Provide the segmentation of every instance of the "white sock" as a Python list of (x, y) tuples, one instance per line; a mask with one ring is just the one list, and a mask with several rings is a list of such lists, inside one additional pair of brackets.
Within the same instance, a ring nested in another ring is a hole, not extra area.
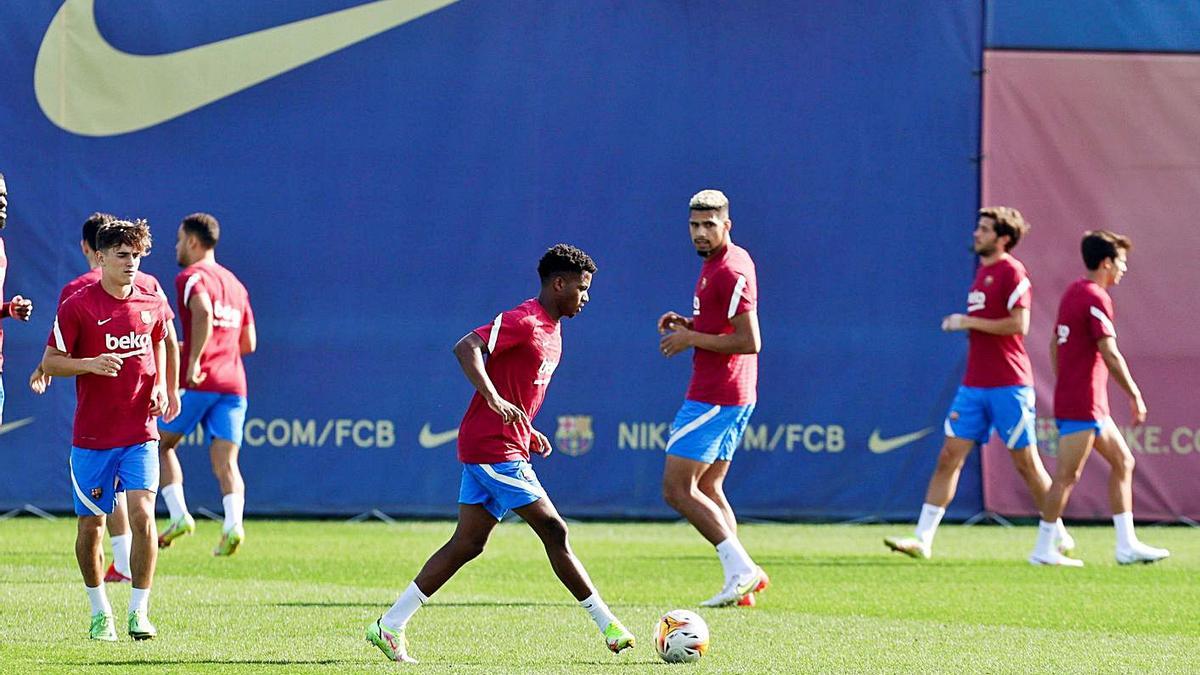
[(130, 556), (131, 534), (110, 536), (113, 553), (113, 563), (116, 571), (127, 577), (131, 577), (130, 562)]
[(1131, 511), (1119, 514), (1113, 514), (1113, 520), (1117, 537), (1117, 547), (1127, 549), (1133, 547), (1138, 541), (1134, 528), (1134, 523)]
[(144, 612), (148, 611), (148, 602), (150, 589), (144, 589), (132, 588), (132, 591), (129, 603), (129, 612), (140, 611)]
[(231, 493), (224, 496), (222, 500), (224, 512), (224, 517), (223, 532), (228, 532), (236, 526), (242, 525), (244, 504), (244, 494), (238, 493)]
[(1040, 557), (1044, 557), (1052, 555), (1055, 550), (1055, 542), (1058, 531), (1058, 527), (1056, 523), (1049, 522), (1042, 520), (1039, 523), (1038, 536), (1034, 554)]
[(945, 513), (945, 508), (926, 503), (922, 507), (915, 533), (916, 538), (922, 542), (926, 547), (931, 547), (936, 530)]
[(183, 517), (187, 510), (183, 488), (181, 483), (175, 483), (162, 486), (160, 492), (168, 508), (171, 520), (176, 520)]
[(101, 581), (100, 585), (94, 588), (85, 586), (91, 606), (92, 615), (100, 613), (112, 615), (112, 611), (111, 606), (107, 597), (104, 583)]
[(595, 592), (585, 600), (579, 602), (580, 606), (585, 609), (602, 632), (607, 628), (609, 624), (618, 621), (604, 601), (600, 598), (599, 594)]
[(716, 550), (722, 565), (726, 582), (737, 576), (744, 576), (753, 572), (755, 564), (738, 540), (736, 536), (732, 536), (717, 545)]
[(413, 581), (404, 591), (395, 603), (382, 617), (382, 623), (389, 628), (397, 630), (403, 629), (410, 618), (429, 598), (423, 594)]

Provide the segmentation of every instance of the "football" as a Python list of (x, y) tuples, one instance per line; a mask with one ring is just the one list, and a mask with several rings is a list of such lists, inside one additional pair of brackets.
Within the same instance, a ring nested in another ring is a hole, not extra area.
[(689, 610), (677, 609), (664, 614), (658, 621), (654, 630), (654, 642), (658, 654), (665, 662), (674, 663), (695, 662), (705, 654), (709, 645), (709, 630), (703, 619), (697, 614)]

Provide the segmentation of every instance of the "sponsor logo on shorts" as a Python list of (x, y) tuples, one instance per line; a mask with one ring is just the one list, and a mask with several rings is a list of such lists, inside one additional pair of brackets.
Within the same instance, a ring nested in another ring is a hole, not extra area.
[(592, 448), (594, 440), (594, 433), (592, 427), (592, 416), (587, 415), (558, 416), (558, 426), (555, 435), (555, 441), (559, 450), (570, 457), (578, 456), (586, 453)]

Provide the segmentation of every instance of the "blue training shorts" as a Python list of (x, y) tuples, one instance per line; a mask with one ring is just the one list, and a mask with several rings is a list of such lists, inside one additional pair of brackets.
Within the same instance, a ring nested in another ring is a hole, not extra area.
[(1035, 396), (1033, 388), (1028, 386), (1014, 386), (987, 388), (960, 386), (954, 399), (944, 425), (945, 436), (968, 439), (980, 444), (985, 443), (994, 429), (1007, 447), (1013, 451), (1029, 447), (1036, 448), (1035, 411)]
[(157, 492), (159, 485), (159, 470), (158, 441), (150, 441), (140, 444), (97, 451), (72, 446), (69, 462), (76, 515), (83, 516), (111, 514), (115, 505), (116, 486), (119, 480), (121, 490), (146, 490)]
[(685, 400), (672, 423), (665, 453), (709, 464), (718, 460), (731, 461), (740, 442), (755, 407), (753, 403), (737, 406), (722, 406)]
[(191, 390), (182, 390), (181, 395), (181, 412), (170, 424), (159, 418), (158, 428), (163, 431), (187, 436), (198, 424), (203, 424), (205, 434), (210, 440), (214, 438), (225, 440), (240, 447), (243, 440), (243, 431), (247, 407), (247, 399), (241, 395)]
[(526, 506), (546, 496), (544, 491), (531, 465), (525, 461), (510, 461), (492, 464), (464, 464), (458, 502), (462, 504), (480, 504), (499, 521), (508, 510)]
[(1100, 420), (1084, 420), (1056, 419), (1057, 430), (1060, 437), (1084, 431), (1091, 430), (1097, 435), (1101, 434), (1105, 427), (1115, 424), (1110, 417), (1106, 417)]

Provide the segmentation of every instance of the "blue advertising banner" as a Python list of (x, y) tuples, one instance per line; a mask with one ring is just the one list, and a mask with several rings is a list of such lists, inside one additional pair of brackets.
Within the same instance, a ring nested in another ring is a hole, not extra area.
[[(6, 292), (35, 299), (32, 323), (5, 322), (5, 423), (26, 422), (0, 436), (0, 507), (71, 508), (67, 461), (74, 396), (72, 382), (58, 380), (39, 398), (24, 383), (42, 354), (59, 288), (86, 268), (77, 246), (81, 222), (95, 210), (149, 219), (157, 245), (143, 267), (171, 288), (175, 231), (182, 216), (203, 209), (221, 219), (218, 260), (238, 274), (250, 291), (259, 334), (259, 351), (246, 359), (251, 392), (242, 457), (250, 514), (454, 514), (459, 476), (453, 437), (472, 390), (449, 350), (464, 333), (537, 293), (536, 262), (545, 249), (562, 240), (586, 249), (599, 265), (587, 311), (563, 325), (564, 356), (536, 425), (556, 442), (557, 454), (534, 465), (560, 510), (571, 516), (667, 516), (659, 485), (668, 427), (688, 383), (690, 358), (663, 359), (654, 322), (664, 310), (687, 311), (700, 264), (687, 233), (687, 199), (700, 188), (720, 188), (732, 198), (733, 238), (757, 260), (763, 342), (758, 405), (726, 486), (739, 515), (776, 518), (908, 518), (918, 511), (941, 441), (941, 421), (961, 375), (967, 341), (939, 331), (941, 316), (961, 309), (975, 261), (969, 249), (977, 200), (982, 13), (979, 2), (569, 2), (466, 0), (324, 0), (264, 1), (68, 0), (11, 4), (0, 23), (0, 164), (10, 195)], [(192, 437), (182, 452), (190, 503), (215, 509), (221, 502), (202, 442)], [(967, 517), (981, 509), (978, 459), (972, 458), (949, 516)]]

